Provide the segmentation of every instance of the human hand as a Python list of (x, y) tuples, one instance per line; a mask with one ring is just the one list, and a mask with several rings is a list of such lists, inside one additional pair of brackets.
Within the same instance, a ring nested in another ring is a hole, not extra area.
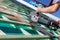
[(60, 24), (60, 20), (55, 21)]
[(43, 8), (39, 7), (38, 7), (36, 11), (37, 13), (42, 11), (40, 10)]

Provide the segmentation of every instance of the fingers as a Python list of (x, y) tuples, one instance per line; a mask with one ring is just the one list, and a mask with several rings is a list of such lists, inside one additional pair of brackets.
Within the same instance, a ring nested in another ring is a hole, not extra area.
[(60, 24), (60, 20), (56, 20), (56, 22)]
[(39, 7), (38, 7), (36, 11), (37, 12), (41, 12), (41, 9), (43, 8)]

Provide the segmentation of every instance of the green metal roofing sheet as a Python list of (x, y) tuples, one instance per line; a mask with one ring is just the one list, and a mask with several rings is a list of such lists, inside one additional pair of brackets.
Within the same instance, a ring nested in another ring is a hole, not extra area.
[[(0, 19), (0, 30), (2, 30), (6, 35), (23, 35), (24, 36), (24, 35), (32, 35), (33, 36), (33, 35), (36, 35), (36, 38), (32, 38), (30, 39), (28, 38), (26, 40), (50, 40), (50, 38), (46, 38), (46, 39), (45, 38), (41, 38), (41, 39), (37, 37), (38, 34), (39, 36), (48, 36), (42, 32), (38, 30), (38, 28), (33, 29), (31, 26), (17, 21), (11, 20), (5, 16), (3, 15), (10, 15), (3, 12), (0, 12), (0, 18), (2, 18)], [(17, 11), (21, 15), (28, 21), (29, 14), (31, 11), (34, 11), (32, 9), (29, 9), (27, 7), (25, 7), (23, 5), (19, 5), (10, 1), (10, 0), (4, 0), (4, 1), (0, 2), (0, 5), (2, 5), (8, 8), (8, 9), (10, 9), (15, 12)], [(54, 35), (55, 35), (57, 36), (60, 35), (60, 30), (57, 30), (57, 31), (52, 31)], [(50, 29), (48, 29), (45, 25), (42, 24), (39, 25), (42, 26), (46, 31), (50, 32)], [(13, 38), (12, 40), (14, 39), (14, 40), (25, 40), (25, 39), (22, 38), (19, 39), (19, 38), (16, 38), (16, 39)], [(6, 18), (9, 19), (8, 21), (7, 20), (3, 20), (3, 16)], [(6, 40), (10, 40), (10, 39), (6, 39)], [(54, 40), (56, 40), (55, 38)], [(26, 34), (26, 33), (28, 33)], [(20, 36), (21, 37), (21, 36)], [(4, 39), (5, 40), (5, 39)], [(53, 40), (53, 39), (52, 39)]]

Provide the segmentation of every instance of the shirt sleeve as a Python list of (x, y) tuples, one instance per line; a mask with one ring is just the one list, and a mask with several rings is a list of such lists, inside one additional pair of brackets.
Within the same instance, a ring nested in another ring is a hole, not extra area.
[(53, 4), (54, 4), (58, 2), (60, 2), (60, 0), (53, 0)]

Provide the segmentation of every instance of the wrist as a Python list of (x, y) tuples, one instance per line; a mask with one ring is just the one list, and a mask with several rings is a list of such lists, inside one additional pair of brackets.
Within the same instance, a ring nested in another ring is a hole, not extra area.
[(41, 12), (41, 9), (39, 8), (38, 7), (36, 11), (37, 13)]

